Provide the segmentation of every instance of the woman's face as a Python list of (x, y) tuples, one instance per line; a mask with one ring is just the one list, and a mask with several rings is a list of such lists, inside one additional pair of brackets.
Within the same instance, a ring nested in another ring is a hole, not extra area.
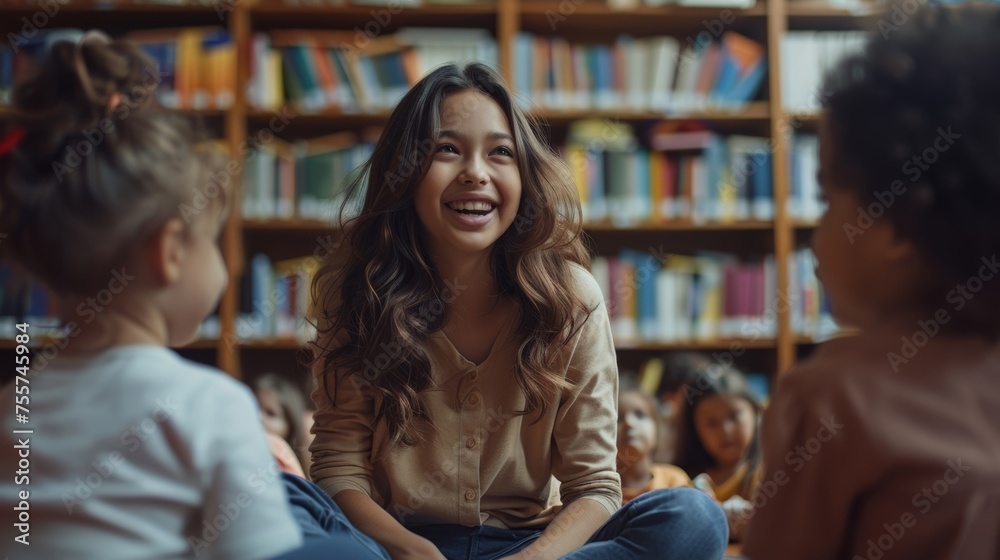
[(416, 211), (428, 240), (431, 255), (474, 256), (490, 249), (516, 218), (521, 196), (521, 184), (515, 143), (507, 118), (497, 103), (478, 91), (466, 90), (448, 95), (442, 103), (440, 129), (436, 133), (430, 164), (415, 193)]

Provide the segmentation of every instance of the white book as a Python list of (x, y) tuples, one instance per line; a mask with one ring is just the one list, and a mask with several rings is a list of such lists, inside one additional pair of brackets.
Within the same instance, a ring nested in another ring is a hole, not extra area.
[(277, 216), (277, 186), (275, 178), (276, 176), (275, 172), (277, 163), (275, 155), (271, 149), (265, 148), (258, 149), (257, 156), (260, 174), (258, 176), (259, 194), (259, 206), (258, 211), (261, 216), (267, 218), (273, 218)]
[(649, 106), (652, 110), (664, 112), (669, 111), (680, 49), (680, 43), (674, 37), (657, 37), (649, 40), (650, 56), (650, 67), (652, 71), (650, 75), (650, 95)]
[(254, 152), (250, 151), (247, 156), (254, 157), (253, 161), (248, 158), (245, 162), (245, 171), (243, 175), (243, 198), (241, 206), (241, 212), (244, 219), (248, 218), (252, 219), (257, 218), (256, 205), (256, 185), (257, 177), (256, 160)]
[(664, 342), (670, 342), (677, 339), (677, 322), (675, 306), (676, 300), (675, 273), (667, 269), (661, 269), (657, 274), (655, 284), (657, 293), (656, 306), (656, 313), (658, 328), (657, 333), (658, 339)]
[(571, 47), (571, 55), (573, 59), (574, 71), (573, 70), (574, 82), (574, 88), (575, 108), (586, 109), (591, 106), (590, 92), (593, 78), (590, 73), (587, 61), (586, 49), (580, 45)]
[(676, 83), (672, 100), (672, 112), (684, 112), (689, 110), (696, 104), (694, 99), (697, 80), (703, 56), (703, 51), (694, 45), (688, 45), (683, 51), (679, 62)]
[(643, 99), (644, 89), (642, 85), (642, 76), (646, 70), (643, 66), (643, 49), (642, 44), (623, 34), (617, 41), (616, 45), (622, 54), (624, 68), (621, 69), (624, 80), (623, 101), (622, 105), (630, 109), (638, 110), (643, 108)]
[(690, 273), (680, 272), (677, 277), (674, 294), (675, 298), (675, 319), (677, 326), (677, 340), (689, 341), (693, 339), (693, 321), (690, 315), (691, 299), (694, 295), (693, 284), (693, 278)]
[(591, 272), (598, 284), (600, 288), (607, 306), (610, 308), (611, 302), (611, 281), (609, 275), (609, 264), (607, 258), (602, 256), (596, 256), (591, 263)]

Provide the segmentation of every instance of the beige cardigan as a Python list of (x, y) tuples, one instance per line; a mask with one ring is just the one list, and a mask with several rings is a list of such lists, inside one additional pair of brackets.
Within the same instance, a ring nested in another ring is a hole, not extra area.
[(348, 488), (366, 493), (404, 524), (450, 523), (469, 526), (488, 525), (516, 528), (545, 526), (565, 503), (582, 497), (600, 502), (612, 514), (621, 504), (620, 478), (616, 471), (617, 390), (618, 374), (610, 324), (599, 286), (587, 270), (573, 265), (573, 281), (590, 308), (597, 307), (558, 358), (557, 367), (574, 387), (536, 423), (513, 413), (526, 405), (514, 377), (514, 358), (522, 339), (513, 332), (516, 318), (507, 323), (485, 362), (477, 366), (460, 355), (441, 331), (429, 334), (428, 347), (432, 364), (432, 388), (422, 394), (435, 428), (430, 441), (413, 447), (392, 450), (376, 461), (389, 439), (384, 425), (373, 425), (375, 409), (370, 386), (358, 375), (341, 381), (333, 404), (321, 382), (312, 396), (316, 406), (311, 477), (332, 496)]

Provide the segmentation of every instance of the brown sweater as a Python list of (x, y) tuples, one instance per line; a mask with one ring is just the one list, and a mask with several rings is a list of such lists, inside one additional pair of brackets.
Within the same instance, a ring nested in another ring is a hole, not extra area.
[(783, 377), (763, 421), (764, 474), (754, 503), (757, 507), (743, 552), (753, 560), (859, 558), (873, 560), (913, 559), (996, 560), (1000, 557), (1000, 345), (939, 335), (921, 347), (905, 348), (899, 334), (869, 333), (862, 336), (832, 341), (819, 348), (814, 356)]

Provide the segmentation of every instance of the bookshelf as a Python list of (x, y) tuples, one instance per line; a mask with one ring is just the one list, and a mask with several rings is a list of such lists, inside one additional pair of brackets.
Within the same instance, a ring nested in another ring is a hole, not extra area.
[[(301, 28), (353, 30), (375, 22), (379, 33), (391, 33), (402, 27), (473, 27), (490, 29), (496, 39), (499, 68), (509, 83), (514, 83), (513, 45), (519, 32), (612, 42), (623, 31), (641, 37), (670, 34), (682, 40), (703, 32), (705, 23), (727, 12), (732, 18), (731, 27), (765, 44), (767, 55), (767, 76), (756, 99), (734, 110), (707, 109), (669, 115), (652, 111), (628, 109), (540, 109), (535, 112), (558, 135), (577, 119), (605, 119), (633, 123), (655, 120), (699, 120), (739, 134), (745, 131), (772, 138), (773, 219), (699, 223), (676, 221), (619, 227), (605, 221), (588, 224), (585, 229), (598, 252), (653, 244), (692, 249), (773, 252), (777, 263), (787, 263), (815, 226), (815, 221), (791, 216), (785, 204), (792, 189), (789, 173), (790, 129), (816, 129), (817, 111), (788, 111), (782, 104), (782, 38), (792, 29), (863, 29), (877, 12), (871, 3), (853, 10), (840, 9), (810, 0), (760, 0), (750, 9), (669, 6), (616, 9), (596, 1), (502, 0), (403, 7), (394, 2), (383, 5), (340, 5), (340, 0), (225, 0), (219, 4), (182, 2), (170, 5), (126, 0), (67, 0), (50, 19), (53, 27), (96, 27), (120, 35), (139, 30), (186, 26), (220, 26), (228, 30), (237, 48), (236, 85), (247, 84), (250, 77), (249, 44), (252, 33)], [(333, 233), (327, 223), (307, 219), (243, 219), (237, 202), (223, 234), (222, 247), (231, 281), (219, 305), (219, 338), (197, 342), (191, 350), (213, 352), (217, 366), (238, 377), (258, 357), (280, 352), (283, 360), (291, 360), (302, 344), (294, 339), (242, 340), (236, 334), (236, 317), (240, 310), (240, 277), (247, 273), (251, 251), (278, 251), (282, 258), (312, 253), (318, 239)], [(264, 128), (279, 113), (290, 117), (289, 130), (319, 134), (377, 126), (386, 120), (388, 111), (348, 113), (330, 110), (304, 114), (288, 108), (267, 111), (252, 108), (243, 87), (237, 87), (231, 108), (221, 110), (188, 112), (207, 121), (235, 154), (249, 135)], [(771, 371), (786, 371), (814, 339), (793, 332), (789, 312), (778, 310), (776, 336), (756, 338), (723, 338), (672, 343), (620, 342), (622, 354), (654, 355), (658, 352), (681, 350), (724, 351), (735, 348), (756, 352)], [(23, 20), (39, 12), (37, 0), (0, 0), (0, 30), (5, 34), (22, 32)], [(776, 267), (776, 291), (787, 294), (791, 281), (787, 265)]]

